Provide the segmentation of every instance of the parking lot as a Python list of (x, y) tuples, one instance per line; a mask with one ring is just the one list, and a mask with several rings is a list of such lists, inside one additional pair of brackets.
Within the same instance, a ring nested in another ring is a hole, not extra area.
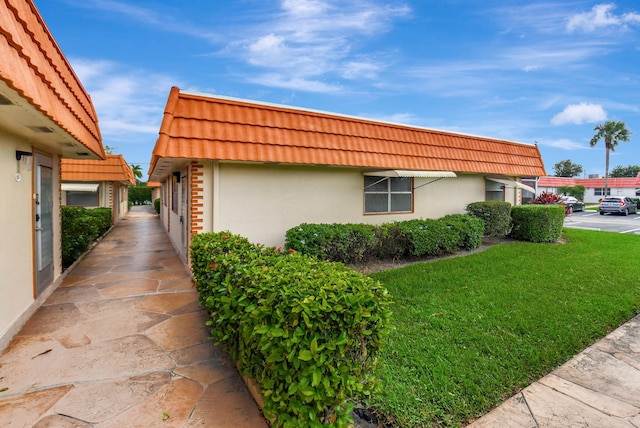
[(629, 216), (615, 215), (610, 214), (602, 215), (595, 211), (575, 212), (565, 218), (564, 226), (568, 228), (575, 228), (633, 234), (640, 234), (640, 214), (630, 214)]

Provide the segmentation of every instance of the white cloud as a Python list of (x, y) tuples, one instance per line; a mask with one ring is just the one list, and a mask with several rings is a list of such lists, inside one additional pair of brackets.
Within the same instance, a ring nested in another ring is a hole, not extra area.
[(289, 49), (286, 45), (283, 37), (273, 34), (269, 34), (258, 39), (248, 47), (249, 53), (249, 61), (251, 64), (268, 67), (276, 67), (284, 61), (287, 56), (291, 56)]
[[(104, 144), (114, 146), (116, 141), (128, 144), (134, 144), (156, 138), (158, 133), (170, 87), (179, 83), (175, 78), (164, 75), (151, 73), (146, 70), (132, 69), (114, 62), (103, 60), (93, 60), (78, 58), (71, 58), (70, 63), (90, 95), (97, 114)], [(142, 141), (131, 140), (131, 135), (137, 135)]]
[(578, 143), (569, 139), (558, 139), (547, 142), (539, 143), (542, 145), (566, 150), (570, 150), (585, 149), (589, 148), (587, 145)]
[(247, 78), (250, 82), (264, 86), (295, 90), (299, 91), (323, 93), (333, 93), (340, 92), (344, 90), (342, 86), (335, 84), (326, 83), (316, 79), (309, 79), (302, 77), (289, 76), (277, 73), (269, 73)]
[(152, 26), (158, 27), (165, 31), (187, 35), (207, 40), (211, 42), (220, 42), (221, 36), (217, 33), (213, 32), (209, 29), (200, 27), (191, 22), (183, 22), (176, 18), (178, 14), (175, 9), (156, 10), (159, 8), (152, 9), (130, 4), (117, 0), (64, 0), (68, 3), (75, 7), (87, 9), (94, 9), (102, 11), (105, 13), (114, 14)]
[(577, 30), (581, 30), (585, 32), (592, 32), (600, 28), (615, 26), (618, 27), (624, 27), (628, 24), (640, 24), (640, 14), (636, 12), (631, 12), (620, 15), (613, 14), (613, 10), (617, 7), (612, 3), (605, 3), (596, 5), (588, 12), (584, 12), (573, 15), (568, 19), (566, 27), (567, 31), (572, 32)]
[(600, 122), (606, 120), (607, 115), (601, 104), (581, 103), (579, 104), (575, 104), (569, 105), (561, 112), (556, 115), (550, 120), (553, 125), (576, 124), (591, 123)]
[(279, 87), (303, 89), (297, 85), (306, 82), (314, 82), (313, 87), (308, 89), (315, 92), (324, 88), (331, 92), (335, 91), (337, 85), (319, 84), (320, 79), (331, 75), (348, 79), (377, 79), (377, 73), (385, 67), (370, 55), (359, 55), (357, 59), (353, 59), (354, 55), (358, 51), (360, 43), (365, 44), (368, 37), (374, 37), (387, 30), (394, 19), (408, 15), (409, 9), (404, 6), (396, 7), (381, 5), (368, 0), (339, 1), (335, 0), (282, 0), (280, 13), (270, 16), (258, 27), (245, 29), (245, 33), (250, 35), (243, 40), (232, 42), (226, 50), (228, 54), (237, 55), (239, 52), (247, 63), (270, 70), (261, 78), (253, 81), (276, 81)]
[(319, 0), (283, 0), (282, 4), (282, 8), (293, 15), (300, 16), (314, 16), (325, 12), (328, 6), (326, 2)]
[(373, 79), (377, 77), (377, 74), (381, 67), (380, 65), (373, 62), (367, 61), (351, 61), (345, 63), (341, 71), (342, 76), (347, 79), (361, 79), (359, 78)]

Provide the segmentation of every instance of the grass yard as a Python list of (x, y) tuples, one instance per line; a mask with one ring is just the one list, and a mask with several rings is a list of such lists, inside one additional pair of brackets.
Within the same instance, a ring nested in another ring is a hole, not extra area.
[(394, 297), (394, 329), (389, 336), (377, 370), (382, 383), (382, 390), (370, 404), (382, 414), (393, 418), (399, 427), (429, 427), (462, 426), (484, 414), (521, 389), (560, 365), (640, 311), (640, 236), (573, 229), (564, 229), (564, 244), (506, 243), (468, 256), (416, 264), (370, 275), (384, 283)]

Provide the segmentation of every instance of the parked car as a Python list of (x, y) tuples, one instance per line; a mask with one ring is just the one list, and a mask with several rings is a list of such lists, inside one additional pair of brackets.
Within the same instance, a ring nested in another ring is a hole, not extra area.
[(567, 213), (568, 214), (579, 211), (585, 211), (585, 205), (583, 202), (572, 196), (561, 196), (561, 204), (565, 205)]
[(637, 204), (631, 199), (627, 197), (607, 197), (602, 199), (599, 206), (599, 211), (600, 215), (604, 215), (606, 213), (614, 213), (626, 215), (630, 213), (637, 213), (638, 209)]

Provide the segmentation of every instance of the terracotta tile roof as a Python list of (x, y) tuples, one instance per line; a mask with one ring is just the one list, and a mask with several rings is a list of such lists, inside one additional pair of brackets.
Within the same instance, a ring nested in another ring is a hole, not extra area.
[(498, 174), (512, 176), (541, 176), (546, 174), (541, 156), (537, 146), (374, 121), (328, 113), (219, 97), (184, 93), (174, 86), (169, 96), (158, 138), (153, 152), (150, 170), (152, 174), (159, 158), (174, 158), (344, 166), (391, 169), (453, 171), (458, 172)]
[(576, 186), (576, 178), (562, 177), (544, 176), (546, 177), (539, 177), (537, 183), (538, 187), (549, 187), (570, 186)]
[[(569, 186), (582, 185), (586, 188), (604, 188), (604, 177), (598, 178), (577, 178), (555, 177), (540, 177), (537, 182), (538, 187), (550, 187)], [(608, 178), (608, 184), (609, 188), (636, 188), (640, 187), (640, 173), (638, 177), (622, 178)]]
[(77, 181), (86, 182), (111, 181), (134, 185), (136, 182), (132, 169), (126, 162), (122, 155), (107, 154), (104, 160), (61, 159), (61, 177), (62, 181)]
[(0, 79), (26, 99), (41, 112), (85, 146), (100, 157), (104, 156), (97, 116), (90, 98), (61, 51), (36, 8), (32, 0), (0, 0)]
[(159, 182), (153, 181), (149, 181), (146, 183), (146, 187), (155, 188), (159, 188), (161, 187), (161, 183)]

